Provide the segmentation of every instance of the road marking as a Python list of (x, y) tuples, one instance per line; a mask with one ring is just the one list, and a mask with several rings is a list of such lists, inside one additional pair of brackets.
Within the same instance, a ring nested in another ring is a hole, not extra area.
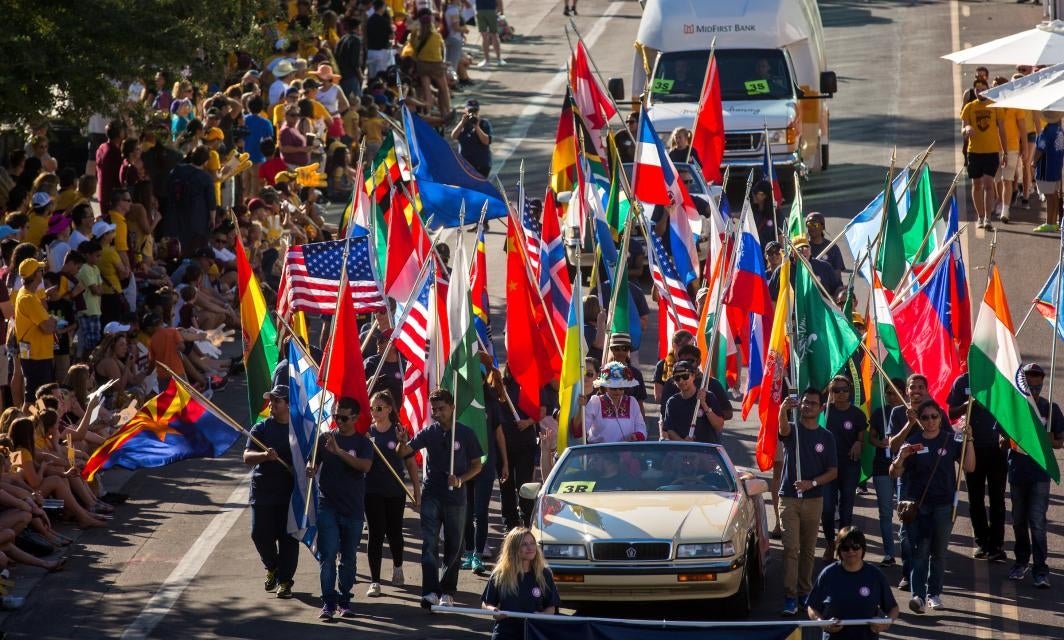
[(187, 587), (196, 576), (215, 549), (235, 524), (243, 512), (249, 496), (251, 472), (250, 471), (240, 479), (238, 485), (225, 501), (226, 506), (213, 518), (137, 617), (121, 636), (123, 640), (138, 640), (147, 638), (169, 612)]
[[(492, 175), (500, 175), (506, 164), (526, 137), (533, 122), (562, 92), (567, 80), (567, 71), (564, 65), (543, 87), (538, 96), (532, 98), (503, 138), (498, 147), (501, 151), (493, 165)], [(612, 2), (584, 37), (585, 46), (590, 50), (605, 31), (608, 21), (626, 5), (621, 2)], [(547, 127), (552, 129), (554, 121)]]

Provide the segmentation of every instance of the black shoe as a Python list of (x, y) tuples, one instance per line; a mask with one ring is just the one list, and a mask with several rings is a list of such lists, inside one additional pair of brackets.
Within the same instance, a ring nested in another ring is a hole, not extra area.
[(128, 500), (130, 496), (126, 494), (114, 492), (109, 492), (101, 497), (100, 500), (111, 505), (119, 505), (124, 503)]
[(292, 590), (293, 582), (291, 581), (280, 582), (277, 588), (276, 597), (280, 599), (290, 599), (293, 597)]
[(987, 553), (986, 560), (994, 562), (999, 562), (1007, 560), (1007, 556), (1001, 547)]
[(563, 11), (563, 15), (565, 16), (569, 16), (570, 15), (570, 11), (569, 7), (565, 7)]
[(275, 570), (267, 570), (265, 579), (264, 583), (264, 587), (266, 592), (275, 592), (278, 586), (278, 582)]
[(987, 559), (989, 555), (989, 551), (984, 548), (980, 546), (975, 551), (972, 556), (976, 559)]
[(228, 376), (236, 375), (244, 371), (245, 367), (242, 358), (237, 358), (232, 361), (228, 370)]

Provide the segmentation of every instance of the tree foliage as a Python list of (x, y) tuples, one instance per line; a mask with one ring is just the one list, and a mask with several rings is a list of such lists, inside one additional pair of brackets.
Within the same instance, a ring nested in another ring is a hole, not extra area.
[(29, 0), (0, 0), (0, 17), (8, 26), (0, 32), (0, 115), (6, 122), (27, 121), (45, 117), (82, 117), (93, 112), (112, 114), (125, 93), (120, 89), (135, 78), (149, 84), (157, 70), (167, 71), (173, 79), (185, 69), (194, 80), (222, 81), (228, 54), (238, 50), (258, 55), (269, 46), (265, 35), (279, 6), (274, 0)]

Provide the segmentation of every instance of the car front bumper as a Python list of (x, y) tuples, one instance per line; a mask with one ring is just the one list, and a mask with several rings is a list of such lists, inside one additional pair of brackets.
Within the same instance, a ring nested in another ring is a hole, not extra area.
[(550, 564), (562, 601), (601, 601), (703, 599), (726, 598), (735, 594), (740, 587), (743, 566), (738, 560), (685, 565), (667, 564), (642, 566), (599, 563), (575, 564)]

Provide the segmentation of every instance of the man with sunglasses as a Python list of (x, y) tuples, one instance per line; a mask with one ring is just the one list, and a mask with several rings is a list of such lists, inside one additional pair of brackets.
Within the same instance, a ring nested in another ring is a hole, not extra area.
[(821, 259), (832, 266), (840, 280), (845, 267), (841, 250), (837, 244), (829, 248), (830, 242), (826, 237), (825, 217), (820, 212), (811, 212), (805, 216), (806, 230), (812, 257)]
[(610, 335), (609, 348), (610, 354), (606, 361), (616, 361), (628, 367), (637, 384), (627, 389), (625, 394), (633, 397), (638, 403), (641, 414), (646, 415), (644, 404), (648, 396), (644, 377), (638, 366), (632, 364), (632, 340), (629, 333), (614, 333)]
[[(881, 570), (865, 561), (867, 546), (863, 532), (851, 526), (839, 530), (838, 561), (830, 564), (819, 575), (808, 602), (808, 615), (811, 620), (825, 620), (868, 619), (886, 617), (895, 620), (899, 614), (899, 606), (892, 593), (889, 583)], [(874, 640), (889, 627), (889, 622), (884, 624), (871, 624), (867, 626), (847, 625), (832, 625), (825, 628), (828, 638), (835, 640)]]
[(823, 512), (821, 522), (826, 543), (823, 559), (829, 563), (835, 554), (835, 514), (838, 507), (840, 529), (852, 525), (857, 486), (860, 478), (862, 437), (868, 426), (864, 411), (852, 404), (852, 385), (847, 377), (840, 375), (834, 377), (829, 384), (829, 401), (826, 412), (826, 426), (835, 438), (838, 467), (838, 477), (825, 487)]
[[(306, 472), (309, 478), (318, 475), (317, 516), (317, 543), (323, 604), (319, 617), (322, 621), (331, 622), (339, 607), (340, 616), (346, 618), (355, 617), (351, 606), (352, 590), (356, 581), (356, 557), (365, 519), (365, 478), (372, 465), (374, 454), (372, 443), (363, 435), (357, 432), (355, 426), (361, 407), (356, 399), (344, 396), (337, 401), (333, 415), (336, 430), (320, 435), (315, 467), (308, 462)], [(339, 554), (339, 573), (337, 573), (337, 558)]]
[[(671, 396), (666, 403), (661, 422), (662, 430), (669, 440), (702, 442), (720, 445), (720, 435), (725, 423), (715, 395), (697, 386), (698, 368), (691, 362), (683, 360), (674, 364), (672, 372), (672, 379), (680, 391)], [(698, 418), (693, 420), (696, 410), (698, 411)]]
[[(928, 398), (927, 387), (927, 378), (919, 373), (913, 373), (907, 378), (905, 388), (907, 403), (894, 407), (889, 416), (886, 437), (889, 443), (889, 451), (892, 456), (896, 455), (914, 428), (919, 425), (919, 418), (914, 408)], [(910, 588), (910, 578), (912, 567), (912, 548), (908, 540), (908, 532), (905, 527), (901, 527), (899, 537), (902, 565), (902, 577), (897, 588), (907, 592)]]

